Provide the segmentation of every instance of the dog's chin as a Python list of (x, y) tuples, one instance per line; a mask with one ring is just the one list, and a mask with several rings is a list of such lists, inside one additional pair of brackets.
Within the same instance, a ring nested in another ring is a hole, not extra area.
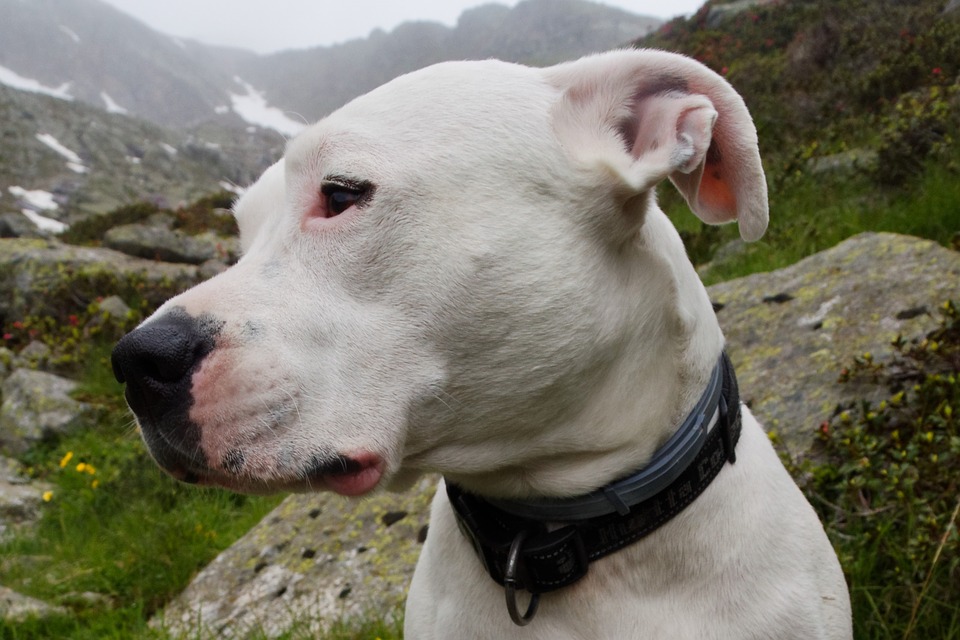
[(267, 495), (279, 493), (303, 493), (329, 491), (348, 497), (362, 496), (375, 490), (383, 478), (385, 465), (381, 457), (373, 453), (363, 452), (351, 456), (337, 455), (315, 460), (304, 469), (282, 473), (274, 472), (263, 476), (253, 473), (241, 471), (236, 473), (219, 469), (173, 463), (158, 457), (162, 469), (174, 478), (182, 482), (199, 486), (223, 488), (238, 493), (257, 495)]

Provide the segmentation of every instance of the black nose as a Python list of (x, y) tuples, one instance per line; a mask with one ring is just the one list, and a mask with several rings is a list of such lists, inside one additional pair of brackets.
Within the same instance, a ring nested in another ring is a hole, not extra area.
[(181, 309), (174, 309), (124, 336), (114, 348), (111, 359), (114, 373), (118, 381), (127, 385), (126, 398), (132, 409), (141, 418), (148, 417), (160, 422), (169, 414), (183, 412), (190, 404), (190, 377), (203, 358), (213, 349), (218, 325), (207, 318), (194, 318)]

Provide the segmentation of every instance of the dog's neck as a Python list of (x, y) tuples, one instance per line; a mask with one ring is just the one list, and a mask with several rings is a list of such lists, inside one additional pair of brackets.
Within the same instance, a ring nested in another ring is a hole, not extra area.
[(634, 247), (636, 277), (629, 283), (622, 299), (638, 301), (668, 300), (664, 306), (646, 310), (644, 323), (639, 322), (635, 334), (625, 337), (622, 351), (577, 417), (544, 433), (518, 434), (511, 449), (526, 453), (521, 461), (477, 474), (443, 470), (445, 476), (469, 491), (486, 496), (507, 498), (564, 497), (583, 494), (644, 466), (677, 429), (705, 390), (724, 343), (708, 296), (684, 250), (678, 232), (652, 201)]

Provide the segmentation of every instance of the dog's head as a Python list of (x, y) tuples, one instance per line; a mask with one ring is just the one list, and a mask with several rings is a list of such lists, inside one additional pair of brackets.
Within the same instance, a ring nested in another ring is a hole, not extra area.
[[(269, 169), (235, 206), (245, 255), (231, 269), (169, 301), (115, 348), (114, 365), (150, 450), (163, 468), (183, 480), (254, 492), (327, 488), (352, 496), (426, 468), (454, 475), (494, 478), (507, 470), (623, 446), (622, 425), (584, 433), (583, 421), (615, 420), (614, 390), (637, 381), (623, 371), (657, 367), (648, 384), (626, 395), (664, 414), (676, 412), (677, 365), (669, 363), (692, 329), (678, 303), (676, 264), (684, 260), (679, 241), (655, 205), (653, 187), (666, 178), (674, 182), (697, 215), (711, 223), (737, 220), (744, 238), (757, 239), (766, 227), (766, 191), (753, 126), (742, 101), (722, 79), (689, 58), (653, 51), (624, 51), (539, 70), (494, 61), (444, 63), (399, 78), (341, 108), (290, 142), (285, 158)], [(708, 342), (719, 350), (719, 331), (712, 328)]]

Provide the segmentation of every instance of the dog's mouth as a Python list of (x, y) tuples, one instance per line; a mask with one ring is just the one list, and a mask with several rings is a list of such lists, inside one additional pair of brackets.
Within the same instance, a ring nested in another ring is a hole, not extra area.
[(344, 496), (359, 496), (370, 492), (380, 483), (386, 465), (379, 455), (364, 451), (348, 454), (316, 453), (303, 464), (289, 462), (281, 464), (278, 460), (270, 460), (259, 455), (248, 457), (242, 449), (233, 450), (223, 456), (216, 465), (211, 465), (204, 456), (187, 456), (170, 447), (148, 440), (150, 452), (163, 470), (179, 481), (190, 484), (223, 488), (240, 493), (263, 495), (284, 492), (302, 493), (329, 490)]

